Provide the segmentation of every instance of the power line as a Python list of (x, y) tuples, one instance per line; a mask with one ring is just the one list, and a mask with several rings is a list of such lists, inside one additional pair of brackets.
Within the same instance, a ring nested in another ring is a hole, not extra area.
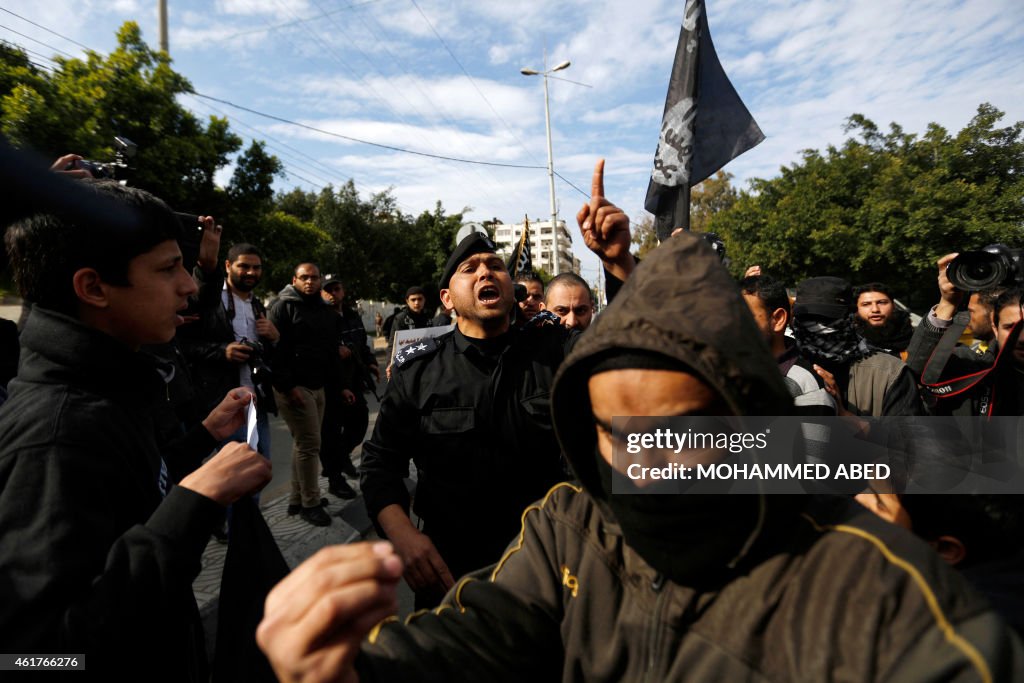
[(455, 162), (488, 166), (537, 170), (548, 168), (544, 166), (513, 164), (468, 159), (435, 154), (392, 146), (365, 140), (321, 129), (305, 124), (262, 112), (239, 105), (229, 101), (196, 92), (192, 92), (195, 96), (214, 101), (262, 117), (303, 128), (311, 131), (357, 143), (364, 144), (392, 151), (426, 157)]
[(84, 44), (67, 37), (55, 31), (2, 7), (0, 7), (0, 10), (18, 18), (26, 22), (44, 30), (86, 50), (96, 52)]
[[(432, 117), (424, 115), (407, 97), (403, 88), (397, 86), (387, 78), (382, 70), (359, 45), (357, 40), (349, 38), (344, 27), (332, 17), (330, 21), (345, 38), (350, 45), (360, 53), (365, 61), (380, 74), (391, 87), (397, 92), (399, 96), (431, 126), (438, 135), (441, 131), (438, 126), (431, 122)], [(461, 139), (465, 139), (456, 123), (436, 104), (419, 84), (416, 79), (412, 79), (412, 84), (420, 93), (426, 101), (448, 124), (453, 132)], [(401, 72), (411, 71), (394, 55), (388, 47), (385, 40), (378, 38), (369, 25), (363, 18), (361, 13), (355, 14), (367, 29), (374, 35), (375, 44), (380, 46), (391, 58)], [(488, 183), (501, 190), (501, 185), (491, 176), (485, 176), (481, 168), (472, 167), (471, 171), (480, 181), (479, 187), (488, 197), (492, 202), (496, 199), (487, 188)], [(318, 9), (323, 9), (316, 0), (311, 0)], [(456, 166), (456, 172), (461, 173)]]
[(74, 58), (74, 56), (67, 52), (43, 42), (1, 24), (0, 28), (7, 30), (17, 35), (37, 43), (69, 57), (70, 58)]
[(374, 4), (381, 0), (366, 0), (368, 1), (356, 4), (347, 5), (331, 11), (327, 11), (312, 17), (302, 18), (276, 25), (242, 31), (230, 35), (220, 40), (225, 41), (244, 36), (259, 33), (267, 32), (325, 18), (339, 13), (367, 5)]
[[(337, 170), (330, 167), (313, 157), (271, 136), (265, 132), (243, 121), (236, 116), (232, 116), (212, 105), (202, 102), (196, 102), (203, 107), (220, 114), (235, 123), (274, 143), (266, 143), (270, 148), (282, 147), (292, 151), (296, 155), (302, 156), (331, 175), (336, 174)], [(343, 181), (325, 177), (317, 170), (299, 165), (300, 169), (331, 185), (344, 185)], [(354, 178), (349, 178), (358, 191), (366, 193), (373, 193), (370, 189), (356, 182)], [(396, 199), (395, 203), (411, 212), (416, 212), (415, 208)], [(194, 97), (193, 93), (187, 93)], [(285, 154), (279, 150), (278, 153)], [(309, 183), (315, 186), (315, 183)]]
[[(301, 27), (315, 40), (322, 45), (325, 53), (331, 57), (350, 73), (390, 111), (393, 116), (404, 124), (415, 130), (415, 126), (406, 119), (377, 89), (374, 84), (366, 79), (361, 72), (351, 67), (334, 49), (334, 40), (329, 43), (307, 24)], [(439, 151), (431, 141), (431, 138), (421, 132), (419, 136), (424, 145), (435, 153)], [(350, 39), (349, 42), (361, 53), (369, 64), (375, 68), (373, 61)], [(401, 88), (395, 88), (398, 94), (415, 111), (415, 106), (410, 102)], [(279, 0), (274, 0), (280, 7), (291, 15), (296, 16)], [(456, 165), (453, 170), (461, 176), (464, 172)], [(385, 83), (394, 88), (394, 86), (385, 77)], [(481, 188), (485, 193), (490, 194), (482, 185)], [(443, 159), (443, 155), (438, 154), (436, 158)]]
[[(362, 144), (365, 144), (392, 151), (459, 163), (464, 163), (485, 166), (508, 168), (516, 168), (532, 170), (546, 169), (546, 166), (512, 164), (497, 162), (490, 162), (479, 160), (474, 160), (435, 154), (391, 146), (364, 140), (345, 135), (324, 130), (311, 126), (254, 110), (234, 103), (226, 100), (221, 99), (195, 92), (189, 93), (194, 96), (218, 102), (234, 108), (254, 114), (262, 117), (303, 128), (326, 135)], [(91, 48), (69, 38), (47, 27), (22, 17), (0, 6), (0, 10), (4, 11), (16, 17), (34, 25), (54, 35), (62, 38), (92, 52), (97, 52)], [(0, 28), (4, 28), (57, 52), (67, 55), (72, 58), (75, 57), (53, 46), (15, 31), (4, 26), (0, 25)], [(590, 198), (588, 194), (557, 172), (553, 172), (557, 177), (584, 196)], [(5, 41), (9, 44), (13, 45), (27, 52), (32, 52), (25, 47), (9, 41)], [(472, 82), (472, 79), (462, 66), (463, 65), (459, 64), (463, 71)], [(54, 71), (54, 69), (41, 64), (35, 65)], [(438, 38), (444, 45), (444, 42), (438, 34)], [(46, 57), (49, 61), (54, 62), (52, 58)], [(432, 25), (427, 21), (433, 31), (434, 30)], [(445, 45), (446, 49), (451, 53), (450, 49)], [(414, 5), (416, 0), (411, 0)], [(452, 54), (454, 60), (456, 57)], [(475, 83), (472, 84), (476, 87)]]
[(475, 81), (429, 20), (415, 0), (410, 0), (432, 32), (462, 71), (473, 87), (502, 124), (504, 125), (510, 134), (535, 162), (537, 161), (533, 154), (515, 134), (511, 127), (494, 107), (477, 85)]

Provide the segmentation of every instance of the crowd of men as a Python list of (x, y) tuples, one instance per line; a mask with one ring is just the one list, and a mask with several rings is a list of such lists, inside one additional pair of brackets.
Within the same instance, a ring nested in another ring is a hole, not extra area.
[[(21, 361), (0, 414), (0, 578), (0, 641), (9, 652), (86, 653), (88, 671), (113, 679), (129, 669), (150, 680), (207, 680), (202, 628), (191, 587), (204, 548), (232, 505), (247, 503), (270, 480), (268, 414), (280, 413), (293, 440), (288, 512), (315, 526), (331, 525), (319, 481), (325, 475), (330, 495), (352, 500), (356, 476), (370, 518), (385, 541), (326, 547), (294, 570), (267, 595), (261, 626), (236, 637), (257, 640), (280, 680), (822, 680), (1020, 680), (1024, 675), (1024, 511), (1017, 496), (913, 496), (868, 485), (858, 495), (652, 495), (620, 469), (615, 418), (634, 416), (842, 416), (854, 425), (889, 416), (1024, 414), (1021, 289), (969, 293), (971, 341), (955, 347), (946, 336), (965, 297), (945, 274), (953, 254), (938, 260), (939, 301), (915, 329), (887, 286), (824, 275), (797, 282), (794, 303), (782, 282), (754, 266), (736, 283), (703, 238), (676, 233), (640, 263), (630, 252), (629, 218), (603, 195), (603, 160), (595, 168), (590, 201), (576, 214), (583, 242), (603, 263), (610, 302), (598, 316), (591, 287), (575, 274), (513, 280), (493, 241), (476, 232), (455, 245), (439, 276), (437, 317), (422, 286), (409, 287), (405, 309), (378, 323), (389, 340), (389, 379), (357, 469), (351, 455), (365, 437), (369, 414), (365, 393), (382, 377), (361, 319), (346, 300), (342, 273), (325, 277), (314, 262), (301, 263), (267, 308), (255, 293), (265, 267), (258, 245), (233, 244), (220, 260), (223, 229), (206, 215), (194, 269), (183, 266), (181, 225), (161, 199), (115, 183), (84, 181), (70, 190), (95, 203), (75, 214), (37, 206), (6, 230), (5, 242), (17, 286), (31, 307), (20, 332)], [(394, 619), (398, 581), (414, 589), (418, 611), (403, 623)], [(403, 346), (398, 331), (451, 326)], [(932, 391), (970, 376), (952, 392)], [(407, 484), (412, 464), (418, 475), (414, 493)], [(255, 410), (255, 442), (245, 422)]]

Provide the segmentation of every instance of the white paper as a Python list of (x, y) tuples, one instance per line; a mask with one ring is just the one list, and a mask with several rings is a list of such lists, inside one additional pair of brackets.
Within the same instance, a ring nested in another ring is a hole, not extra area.
[(255, 397), (253, 397), (248, 405), (246, 410), (247, 414), (247, 442), (250, 448), (254, 450), (258, 450), (259, 438), (257, 428), (257, 411), (255, 403)]

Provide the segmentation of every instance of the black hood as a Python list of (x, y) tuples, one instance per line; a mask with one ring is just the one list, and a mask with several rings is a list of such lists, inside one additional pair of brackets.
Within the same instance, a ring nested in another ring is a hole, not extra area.
[(281, 289), (278, 295), (280, 299), (286, 300), (303, 302), (307, 303), (319, 301), (326, 306), (327, 304), (323, 300), (319, 291), (315, 294), (311, 295), (305, 295), (292, 285), (287, 285)]
[(720, 394), (736, 415), (786, 415), (792, 412), (792, 400), (774, 360), (759, 333), (736, 284), (707, 243), (697, 235), (686, 233), (670, 238), (639, 265), (613, 301), (580, 338), (556, 377), (552, 395), (552, 410), (555, 429), (562, 449), (580, 480), (592, 494), (600, 495), (601, 487), (594, 460), (595, 430), (586, 383), (595, 358), (613, 349), (635, 349), (659, 353), (683, 362)]

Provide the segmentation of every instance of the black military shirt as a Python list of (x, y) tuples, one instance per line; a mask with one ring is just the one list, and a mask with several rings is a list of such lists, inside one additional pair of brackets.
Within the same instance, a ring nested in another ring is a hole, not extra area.
[(560, 465), (560, 450), (553, 431), (550, 414), (550, 392), (556, 371), (579, 333), (570, 333), (549, 319), (489, 340), (472, 340), (456, 330), (399, 351), (371, 439), (364, 444), (361, 471), (362, 489), (371, 519), (391, 503), (409, 509), (409, 496), (402, 480), (408, 476), (410, 459), (417, 463), (418, 481), (414, 510), (426, 523), (433, 536), (439, 533), (450, 539), (458, 537), (479, 545), (480, 566), (496, 561), (509, 541), (519, 532), (521, 515), (525, 507), (543, 496), (552, 485), (565, 478)]

